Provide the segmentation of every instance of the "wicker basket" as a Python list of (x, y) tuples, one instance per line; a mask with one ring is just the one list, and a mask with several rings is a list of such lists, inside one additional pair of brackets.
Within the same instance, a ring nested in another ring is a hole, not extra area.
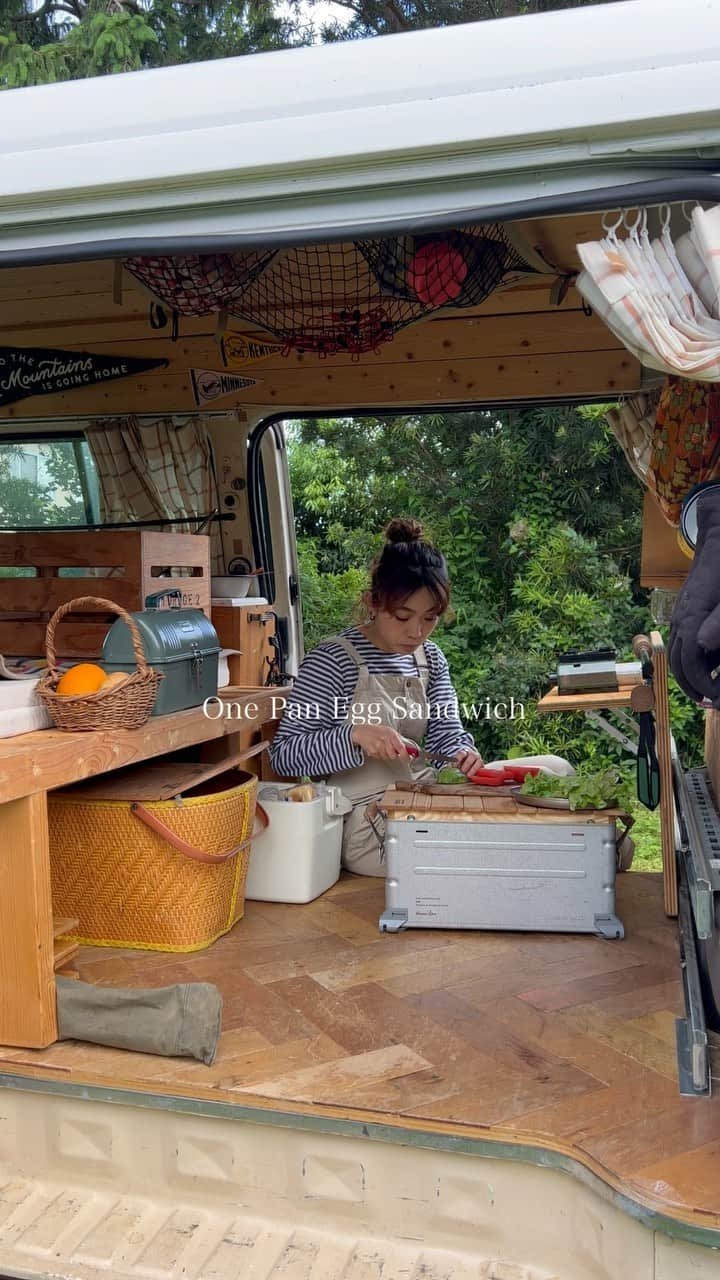
[[(59, 607), (48, 622), (46, 633), (46, 653), (48, 669), (37, 685), (37, 694), (47, 709), (56, 727), (68, 731), (83, 731), (140, 727), (147, 721), (155, 703), (159, 683), (164, 677), (148, 665), (143, 648), (141, 636), (133, 618), (126, 610), (109, 600), (87, 596), (74, 599)], [(131, 633), (136, 670), (125, 683), (89, 695), (77, 696), (57, 695), (56, 688), (62, 674), (57, 666), (55, 647), (55, 634), (57, 626), (65, 615), (85, 606), (90, 606), (97, 612), (114, 611), (127, 625)]]
[[(72, 936), (82, 944), (177, 952), (202, 950), (227, 931), (243, 916), (245, 880), (256, 813), (257, 777), (236, 771), (202, 784), (201, 793), (164, 801), (137, 802), (94, 798), (91, 787), (50, 793), (48, 799), (53, 908), (56, 915), (78, 918), (79, 924)], [(268, 823), (265, 813), (257, 806), (263, 828)]]

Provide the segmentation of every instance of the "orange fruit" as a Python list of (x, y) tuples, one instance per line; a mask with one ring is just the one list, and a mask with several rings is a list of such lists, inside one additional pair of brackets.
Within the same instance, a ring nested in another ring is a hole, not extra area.
[(56, 688), (56, 694), (63, 696), (83, 696), (96, 693), (104, 683), (107, 674), (99, 665), (91, 663), (79, 663), (63, 674)]

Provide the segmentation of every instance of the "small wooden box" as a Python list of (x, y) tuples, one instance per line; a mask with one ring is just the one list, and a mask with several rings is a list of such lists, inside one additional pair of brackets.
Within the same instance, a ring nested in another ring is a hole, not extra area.
[(275, 633), (275, 615), (266, 603), (255, 602), (250, 599), (241, 606), (213, 606), (211, 616), (222, 647), (241, 650), (239, 654), (229, 658), (230, 685), (243, 688), (261, 687), (265, 684), (273, 651), (271, 640)]
[[(45, 632), (47, 621), (60, 604), (84, 595), (107, 598), (130, 611), (141, 610), (148, 595), (175, 588), (182, 592), (182, 606), (200, 608), (210, 617), (210, 548), (208, 536), (137, 530), (50, 532), (0, 534), (0, 654), (38, 657), (45, 654)], [(104, 637), (116, 616), (81, 611), (64, 618), (56, 632), (57, 654), (64, 657), (98, 657)], [(31, 576), (6, 576), (15, 569), (32, 569)]]

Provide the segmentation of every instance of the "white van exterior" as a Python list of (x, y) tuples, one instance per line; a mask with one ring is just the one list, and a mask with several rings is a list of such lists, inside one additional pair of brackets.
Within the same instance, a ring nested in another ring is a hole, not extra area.
[[(375, 232), (541, 217), (639, 204), (720, 201), (720, 0), (630, 0), (622, 3), (0, 93), (0, 269), (112, 260), (127, 255), (335, 241)], [(369, 1280), (426, 1276), (435, 1280), (609, 1280), (691, 1280), (719, 1275), (720, 1233), (696, 1214), (673, 1218), (605, 1181), (599, 1161), (591, 1167), (529, 1142), (499, 1150), (464, 1135), (456, 1121), (448, 1149), (409, 1122), (399, 1138), (325, 1111), (319, 1119), (277, 1095), (262, 1117), (242, 1102), (201, 1104), (180, 1084), (175, 1098), (87, 1084), (59, 1073), (50, 1081), (33, 1078), (33, 1064), (20, 1085), (7, 1064), (0, 1079), (0, 1269), (19, 1277), (65, 1276), (68, 1280), (253, 1276), (262, 1280)], [(278, 590), (274, 605), (289, 620), (286, 655), (291, 672), (302, 654), (293, 524), (282, 429), (266, 431), (262, 448)], [(228, 473), (240, 477), (251, 431), (299, 408), (289, 399), (249, 403), (242, 419), (218, 416), (212, 442)], [(24, 422), (3, 418), (0, 433), (11, 436)]]
[(59, 251), (87, 256), (188, 246), (335, 239), (360, 231), (526, 215), (647, 200), (716, 197), (719, 154), (720, 0), (632, 0), (530, 16), (0, 93), (0, 262), (43, 261)]

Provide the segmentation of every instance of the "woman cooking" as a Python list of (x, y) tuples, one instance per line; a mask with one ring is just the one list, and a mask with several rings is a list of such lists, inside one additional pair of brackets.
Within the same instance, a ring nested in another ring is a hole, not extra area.
[(364, 875), (384, 875), (378, 842), (364, 812), (394, 780), (427, 780), (435, 776), (423, 766), (413, 766), (407, 743), (424, 744), (431, 757), (452, 757), (460, 771), (469, 776), (483, 763), (470, 734), (462, 728), (446, 659), (439, 648), (428, 639), (449, 604), (450, 588), (445, 560), (438, 550), (422, 536), (422, 526), (415, 520), (395, 519), (385, 529), (385, 544), (371, 566), (371, 582), (363, 598), (368, 620), (317, 646), (303, 662), (270, 751), (271, 764), (279, 775), (323, 777), (339, 787), (353, 806), (344, 823), (342, 861), (347, 870)]

